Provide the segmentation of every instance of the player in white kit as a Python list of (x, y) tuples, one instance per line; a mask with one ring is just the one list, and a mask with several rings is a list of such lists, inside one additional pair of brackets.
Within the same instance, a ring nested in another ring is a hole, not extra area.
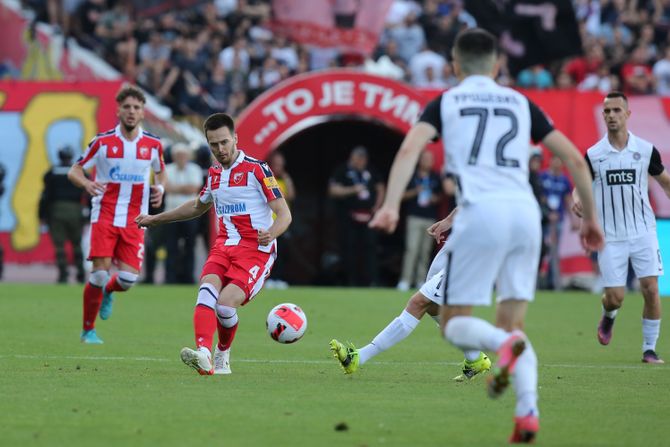
[[(380, 353), (389, 349), (406, 338), (414, 331), (425, 314), (429, 314), (439, 324), (439, 307), (442, 303), (443, 298), (446, 273), (445, 269), (447, 252), (445, 244), (434, 257), (427, 273), (425, 282), (418, 291), (413, 294), (402, 313), (393, 320), (368, 344), (357, 350), (351, 342), (346, 346), (336, 339), (331, 340), (330, 348), (345, 374), (353, 374), (361, 366)], [(490, 369), (492, 361), (480, 350), (464, 351), (465, 358), (462, 364), (462, 373), (453, 379), (459, 382), (470, 380)], [(444, 241), (444, 235), (452, 226), (457, 208), (450, 215), (430, 226), (427, 231), (430, 236), (434, 237), (438, 244)]]
[[(541, 143), (561, 158), (572, 175), (584, 208), (581, 238), (585, 248), (599, 248), (604, 240), (596, 218), (587, 164), (577, 149), (560, 131), (555, 130), (543, 113), (519, 92), (500, 86), (493, 80), (497, 71), (497, 51), (495, 38), (488, 32), (475, 28), (464, 31), (457, 37), (453, 51), (454, 69), (462, 82), (429, 104), (417, 124), (412, 127), (402, 144), (391, 169), (385, 203), (370, 222), (371, 226), (391, 232), (397, 225), (401, 196), (425, 145), (434, 138), (441, 137), (445, 150), (446, 170), (455, 177), (458, 188), (458, 210), (447, 246), (444, 302), (441, 311), (441, 323), (445, 338), (461, 350), (497, 351), (498, 361), (489, 380), (489, 396), (498, 398), (513, 378), (517, 401), (511, 442), (532, 442), (539, 428), (539, 413), (537, 405), (537, 357), (522, 329), (528, 302), (534, 297), (541, 239), (540, 212), (529, 183), (530, 140)], [(472, 315), (472, 306), (490, 305), (494, 282), (497, 290), (497, 307), (496, 326)]]
[[(640, 282), (644, 303), (642, 318), (643, 350), (642, 363), (665, 363), (656, 354), (656, 343), (660, 333), (661, 307), (658, 285), (658, 276), (663, 275), (663, 266), (656, 231), (655, 217), (648, 198), (648, 179), (651, 174), (670, 198), (670, 175), (663, 165), (658, 150), (650, 143), (627, 131), (627, 121), (631, 113), (626, 96), (619, 92), (611, 92), (603, 101), (603, 115), (608, 133), (586, 152), (585, 158), (593, 175), (593, 190), (599, 219), (605, 233), (606, 246), (597, 254), (605, 292), (602, 300), (603, 312), (597, 331), (598, 340), (603, 346), (610, 343), (615, 317), (624, 299), (629, 259)], [(577, 199), (572, 207), (576, 214), (581, 216), (581, 205)]]

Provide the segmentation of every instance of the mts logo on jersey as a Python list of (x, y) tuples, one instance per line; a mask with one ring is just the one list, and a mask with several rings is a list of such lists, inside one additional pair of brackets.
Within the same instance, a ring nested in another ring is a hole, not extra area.
[(634, 185), (636, 182), (636, 171), (633, 169), (617, 169), (613, 170), (608, 170), (605, 172), (608, 185)]

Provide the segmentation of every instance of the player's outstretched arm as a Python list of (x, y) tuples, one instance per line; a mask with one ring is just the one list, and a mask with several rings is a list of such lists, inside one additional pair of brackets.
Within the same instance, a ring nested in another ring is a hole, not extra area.
[(203, 214), (211, 208), (211, 203), (202, 203), (199, 198), (184, 203), (175, 209), (154, 215), (147, 215), (141, 214), (134, 220), (139, 227), (151, 227), (167, 223), (192, 219)]
[(276, 216), (276, 217), (272, 225), (266, 230), (260, 230), (258, 233), (258, 240), (259, 244), (264, 246), (270, 244), (275, 239), (282, 235), (288, 228), (292, 220), (292, 215), (285, 199), (283, 198), (278, 198), (268, 203), (269, 206)]
[(437, 134), (437, 130), (430, 124), (420, 121), (412, 127), (404, 139), (392, 165), (387, 185), (386, 197), (382, 206), (375, 214), (369, 225), (370, 227), (380, 229), (390, 233), (394, 231), (397, 225), (400, 205), (404, 192), (417, 164), (420, 154), (428, 143)]
[(592, 180), (588, 166), (582, 155), (570, 140), (561, 132), (557, 130), (553, 130), (546, 135), (542, 142), (550, 151), (560, 157), (572, 176), (582, 207), (582, 216), (583, 220), (580, 232), (582, 244), (586, 250), (597, 250), (601, 248), (604, 242), (604, 238), (602, 232), (596, 218), (595, 206), (591, 188)]

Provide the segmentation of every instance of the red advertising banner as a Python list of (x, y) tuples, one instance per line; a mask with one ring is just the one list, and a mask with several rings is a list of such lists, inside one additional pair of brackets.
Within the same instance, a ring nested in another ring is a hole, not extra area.
[(4, 182), (5, 192), (0, 198), (0, 241), (5, 249), (5, 262), (45, 262), (53, 259), (53, 249), (46, 234), (42, 232), (37, 212), (39, 199), (43, 189), (43, 175), (58, 160), (57, 151), (66, 144), (81, 152), (96, 133), (114, 126), (116, 122), (116, 104), (114, 98), (120, 86), (118, 82), (63, 83), (57, 82), (0, 82), (0, 141), (4, 142), (0, 153), (0, 161), (6, 172)]
[(289, 36), (294, 40), (304, 44), (325, 47), (335, 47), (345, 50), (359, 53), (370, 54), (376, 46), (385, 21), (386, 15), (393, 0), (272, 0), (274, 19), (272, 26), (275, 32)]

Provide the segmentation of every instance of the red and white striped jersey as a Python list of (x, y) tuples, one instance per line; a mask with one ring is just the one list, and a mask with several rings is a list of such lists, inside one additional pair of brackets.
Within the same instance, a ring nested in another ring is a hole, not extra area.
[(134, 225), (134, 220), (138, 215), (147, 213), (150, 195), (150, 174), (152, 170), (157, 174), (164, 169), (163, 148), (160, 139), (140, 128), (137, 137), (132, 141), (126, 140), (121, 133), (120, 126), (113, 129), (95, 136), (77, 163), (85, 169), (95, 168), (95, 180), (106, 185), (104, 193), (92, 198), (91, 223), (109, 223), (116, 227), (125, 227)]
[(268, 253), (276, 250), (276, 241), (269, 245), (265, 246), (258, 245), (258, 230), (267, 230), (273, 222), (272, 211), (267, 203), (282, 197), (280, 190), (271, 170), (266, 163), (247, 156), (240, 150), (237, 158), (230, 168), (226, 169), (219, 165), (210, 168), (207, 181), (200, 194), (199, 200), (204, 204), (213, 203), (216, 212), (218, 224), (218, 232), (216, 243), (229, 246), (243, 246), (256, 248), (260, 251)]

